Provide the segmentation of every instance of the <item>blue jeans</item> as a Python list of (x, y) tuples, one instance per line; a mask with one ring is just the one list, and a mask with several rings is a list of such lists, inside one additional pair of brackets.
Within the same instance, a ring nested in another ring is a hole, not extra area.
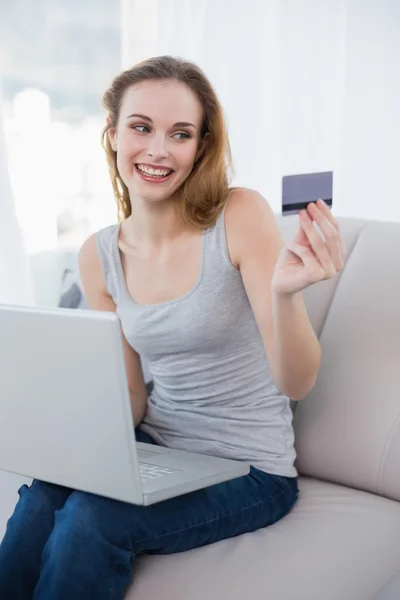
[[(29, 486), (23, 485), (19, 491), (20, 497), (13, 514), (8, 522), (5, 536), (0, 547), (0, 598), (6, 600), (87, 600), (92, 597), (98, 600), (122, 600), (132, 580), (135, 556), (141, 553), (162, 554), (181, 552), (262, 528), (279, 520), (290, 511), (298, 496), (297, 479), (271, 475), (252, 467), (249, 475), (146, 507), (134, 505), (36, 480)], [(154, 443), (148, 435), (138, 431), (137, 440)]]

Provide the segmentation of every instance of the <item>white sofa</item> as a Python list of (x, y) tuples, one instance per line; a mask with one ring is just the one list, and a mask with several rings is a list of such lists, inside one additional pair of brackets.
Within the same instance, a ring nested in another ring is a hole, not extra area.
[[(387, 223), (339, 218), (347, 252), (345, 268), (335, 279), (316, 284), (304, 292), (309, 315), (322, 344), (322, 363), (317, 383), (307, 398), (295, 405), (294, 418), (300, 477), (300, 497), (295, 507), (287, 517), (269, 528), (196, 550), (171, 556), (143, 556), (138, 559), (133, 583), (127, 595), (127, 600), (206, 600), (372, 600), (400, 568), (400, 223)], [(16, 498), (17, 477), (0, 475), (0, 489), (6, 480), (8, 490), (0, 518), (2, 528)], [(278, 217), (285, 241), (293, 236), (297, 225), (297, 217)], [(397, 592), (382, 593), (385, 600), (400, 599), (400, 583)]]

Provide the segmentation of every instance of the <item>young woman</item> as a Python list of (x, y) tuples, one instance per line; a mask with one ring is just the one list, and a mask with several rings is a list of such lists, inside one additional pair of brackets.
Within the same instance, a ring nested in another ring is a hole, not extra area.
[[(265, 199), (254, 190), (229, 188), (227, 173), (230, 156), (222, 109), (209, 82), (197, 65), (165, 56), (148, 60), (117, 76), (103, 98), (108, 116), (103, 138), (120, 219), (89, 238), (80, 249), (80, 269), (86, 297), (92, 310), (116, 311), (121, 319), (128, 379), (137, 440), (250, 462), (250, 475), (145, 508), (37, 481), (20, 489), (20, 498), (0, 549), (0, 597), (9, 600), (88, 600), (122, 600), (133, 576), (135, 556), (140, 553), (168, 553), (184, 551), (270, 525), (285, 516), (294, 505), (298, 492), (290, 399), (301, 400), (315, 384), (320, 362), (320, 347), (306, 313), (301, 290), (316, 282), (334, 277), (343, 267), (343, 245), (337, 222), (324, 202), (311, 203), (300, 215), (297, 234), (292, 242), (284, 246), (274, 214)], [(152, 393), (147, 397), (140, 359), (144, 357), (154, 382)], [(313, 225), (313, 220), (320, 226), (324, 241)]]

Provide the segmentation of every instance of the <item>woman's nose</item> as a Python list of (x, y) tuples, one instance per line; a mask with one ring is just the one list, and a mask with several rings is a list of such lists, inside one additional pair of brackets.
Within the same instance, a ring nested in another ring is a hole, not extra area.
[(154, 158), (168, 158), (168, 151), (165, 142), (165, 138), (161, 136), (154, 136), (149, 142), (147, 150), (147, 154)]

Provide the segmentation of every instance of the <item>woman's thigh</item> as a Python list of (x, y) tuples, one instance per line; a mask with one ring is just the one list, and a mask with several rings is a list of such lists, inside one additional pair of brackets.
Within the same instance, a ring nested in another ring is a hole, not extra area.
[(275, 523), (289, 512), (295, 503), (298, 493), (297, 480), (271, 475), (252, 467), (250, 473), (246, 476), (235, 479), (181, 496), (141, 509), (142, 529), (142, 539), (131, 539), (136, 553), (141, 552), (164, 554), (188, 550), (259, 529)]
[(177, 497), (146, 507), (134, 505), (94, 495), (76, 491), (68, 498), (63, 512), (69, 521), (80, 528), (89, 525), (105, 539), (135, 554), (143, 553), (166, 554), (188, 550), (265, 527), (277, 521), (287, 514), (295, 503), (298, 494), (297, 480), (268, 474), (252, 467), (250, 473), (246, 476)]

